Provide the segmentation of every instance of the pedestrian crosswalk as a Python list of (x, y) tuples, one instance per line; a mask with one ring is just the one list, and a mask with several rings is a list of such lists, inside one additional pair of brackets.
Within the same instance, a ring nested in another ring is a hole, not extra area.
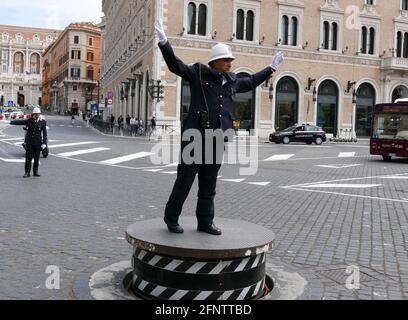
[[(178, 162), (171, 162), (167, 164), (155, 165), (149, 159), (157, 154), (147, 151), (142, 151), (134, 153), (124, 154), (114, 157), (108, 157), (113, 154), (111, 142), (103, 141), (83, 141), (71, 142), (67, 141), (49, 140), (49, 147), (52, 155), (77, 161), (81, 161), (89, 163), (93, 163), (101, 165), (114, 166), (144, 171), (145, 172), (169, 175), (169, 176), (178, 174), (176, 168), (179, 164)], [(273, 154), (262, 158), (258, 160), (266, 164), (279, 163), (287, 161), (304, 160), (295, 154)], [(264, 181), (250, 181), (241, 178), (239, 179), (220, 179), (220, 181), (227, 183), (244, 183), (257, 186), (266, 187), (272, 182)], [(20, 146), (24, 138), (22, 137), (12, 137), (2, 136), (0, 141), (11, 145)], [(352, 158), (356, 157), (356, 152), (341, 152), (332, 155), (330, 158)], [(6, 159), (0, 158), (4, 162), (21, 162), (21, 159)], [(358, 165), (340, 164), (335, 167), (347, 168)], [(324, 164), (319, 167), (330, 169), (335, 165), (326, 165)], [(88, 156), (87, 161), (83, 160), (83, 156)], [(128, 162), (130, 166), (120, 166)], [(134, 166), (136, 162), (139, 166)], [(103, 145), (107, 143), (111, 145)], [(140, 167), (143, 163), (144, 167)]]
[(141, 153), (137, 153), (119, 157), (99, 162), (102, 164), (114, 165), (130, 161), (143, 158), (149, 157), (152, 155), (154, 155), (154, 153), (146, 152), (139, 152)]
[(58, 156), (65, 157), (71, 157), (75, 156), (88, 154), (95, 153), (103, 151), (107, 151), (111, 150), (110, 148), (106, 148), (100, 147), (102, 148), (95, 148), (82, 150), (70, 152), (62, 153), (58, 154)]

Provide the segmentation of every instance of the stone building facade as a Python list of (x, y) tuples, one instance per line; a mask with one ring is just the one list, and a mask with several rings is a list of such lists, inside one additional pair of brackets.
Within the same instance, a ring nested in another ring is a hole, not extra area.
[(101, 41), (101, 29), (92, 23), (83, 22), (81, 23), (72, 23), (62, 32), (57, 41), (47, 48), (43, 55), (44, 62), (43, 67), (43, 99), (45, 107), (60, 114), (85, 112), (90, 111), (91, 105), (98, 105), (99, 99), (100, 85), (99, 81), (100, 77)]
[[(178, 56), (186, 63), (207, 62), (212, 47), (219, 42), (229, 44), (237, 58), (233, 65), (234, 72), (243, 75), (250, 75), (270, 64), (273, 56), (281, 50), (287, 58), (283, 66), (270, 80), (252, 92), (235, 95), (233, 116), (236, 128), (243, 130), (254, 130), (255, 134), (265, 137), (271, 132), (299, 123), (308, 123), (320, 126), (331, 134), (354, 130), (359, 137), (370, 135), (372, 108), (377, 103), (394, 101), (397, 97), (408, 97), (408, 0), (381, 1), (375, 0), (257, 0), (155, 0), (133, 1), (104, 0), (103, 5), (106, 21), (106, 34), (102, 72), (102, 86), (112, 99), (110, 112), (116, 115), (132, 114), (147, 119), (154, 114), (160, 124), (168, 124), (178, 128), (188, 109), (189, 85), (168, 70), (158, 50), (154, 36), (154, 22), (157, 16), (163, 19), (166, 33)], [(148, 92), (155, 92), (158, 79), (164, 87), (163, 99), (159, 100)]]
[(48, 45), (57, 39), (61, 31), (57, 30), (0, 25), (0, 106), (11, 104), (20, 106), (31, 105), (41, 105), (42, 66), (43, 62), (42, 54)]

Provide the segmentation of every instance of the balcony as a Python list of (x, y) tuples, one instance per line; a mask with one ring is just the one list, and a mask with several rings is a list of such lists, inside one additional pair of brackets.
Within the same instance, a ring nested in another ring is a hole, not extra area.
[(397, 70), (408, 71), (408, 58), (392, 57), (388, 58), (386, 58), (382, 60), (381, 67), (381, 69), (386, 70)]

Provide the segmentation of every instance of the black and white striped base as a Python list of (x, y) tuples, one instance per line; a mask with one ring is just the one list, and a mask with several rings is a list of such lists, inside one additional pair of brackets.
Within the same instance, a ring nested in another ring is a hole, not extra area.
[(255, 299), (263, 295), (265, 284), (265, 269), (266, 257), (265, 253), (255, 256), (240, 259), (212, 261), (188, 260), (177, 259), (156, 254), (136, 248), (132, 263), (134, 269), (133, 286), (134, 291), (149, 299), (170, 300), (246, 300)]
[(266, 254), (273, 249), (275, 236), (272, 231), (248, 222), (218, 218), (216, 223), (223, 231), (222, 236), (216, 237), (203, 233), (197, 232), (197, 221), (195, 217), (182, 217), (180, 223), (186, 231), (183, 235), (177, 235), (169, 233), (162, 219), (157, 219), (139, 222), (129, 227), (126, 234), (126, 239), (133, 247), (132, 266), (133, 272), (131, 285), (133, 292), (144, 299), (155, 300), (229, 300), (233, 301), (254, 300), (264, 296), (266, 289)]

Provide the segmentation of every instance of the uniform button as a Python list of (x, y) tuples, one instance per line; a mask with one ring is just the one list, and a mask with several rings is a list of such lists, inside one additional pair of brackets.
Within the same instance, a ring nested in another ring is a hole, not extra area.
[(222, 118), (222, 115), (219, 115), (220, 118)]
[(223, 97), (221, 94), (220, 98), (222, 99)]
[(223, 108), (223, 105), (220, 105), (220, 108)]

